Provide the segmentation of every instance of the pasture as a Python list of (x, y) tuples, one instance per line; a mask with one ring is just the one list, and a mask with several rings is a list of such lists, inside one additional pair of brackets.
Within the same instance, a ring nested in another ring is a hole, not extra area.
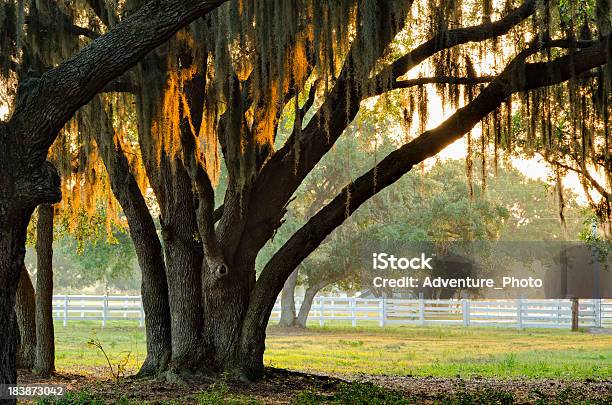
[[(365, 374), (403, 376), (463, 377), (467, 378), (476, 376), (505, 378), (518, 377), (564, 379), (612, 379), (612, 334), (592, 334), (585, 330), (576, 333), (554, 329), (531, 329), (521, 330), (486, 327), (469, 327), (427, 326), (351, 327), (338, 323), (322, 327), (313, 325), (306, 329), (269, 327), (264, 360), (267, 366), (320, 374), (347, 375)], [(56, 322), (57, 367), (60, 372), (90, 374), (111, 377), (105, 355), (87, 342), (96, 338), (107, 353), (113, 367), (125, 363), (125, 374), (135, 373), (146, 353), (144, 330), (135, 322), (110, 322), (103, 328), (96, 322), (72, 322), (66, 327)]]

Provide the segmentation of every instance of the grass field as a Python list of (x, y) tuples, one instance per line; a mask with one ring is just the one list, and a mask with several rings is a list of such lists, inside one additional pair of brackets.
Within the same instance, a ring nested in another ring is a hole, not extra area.
[[(506, 377), (594, 379), (612, 378), (612, 335), (538, 329), (520, 331), (511, 329), (444, 327), (391, 327), (383, 329), (376, 327), (354, 328), (327, 326), (323, 328), (314, 326), (306, 330), (282, 329), (273, 327), (269, 328), (265, 361), (270, 366), (317, 373), (409, 375), (417, 376), (460, 377), (477, 376)], [(136, 371), (145, 354), (144, 329), (128, 322), (111, 322), (104, 328), (97, 322), (72, 322), (66, 327), (56, 323), (57, 368), (61, 371), (76, 373), (110, 374), (106, 360), (101, 351), (87, 343), (90, 339), (97, 339), (109, 356), (114, 367), (125, 362), (128, 375)]]

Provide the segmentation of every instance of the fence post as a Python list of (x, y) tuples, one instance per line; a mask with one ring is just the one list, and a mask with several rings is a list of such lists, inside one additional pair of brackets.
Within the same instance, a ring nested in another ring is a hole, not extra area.
[(103, 307), (102, 326), (104, 327), (106, 326), (106, 322), (108, 307), (108, 296), (105, 294), (103, 297)]
[(319, 303), (320, 312), (319, 323), (321, 327), (324, 326), (324, 297), (319, 297), (320, 302)]
[(470, 324), (470, 304), (469, 300), (464, 298), (462, 301), (463, 321), (463, 325), (467, 328)]
[(595, 327), (597, 328), (601, 328), (602, 326), (602, 312), (601, 299), (597, 298), (593, 300), (594, 319)]
[(419, 317), (420, 323), (421, 325), (425, 325), (425, 305), (424, 300), (423, 293), (419, 293)]
[(64, 313), (63, 326), (65, 327), (67, 326), (68, 316), (68, 302), (69, 300), (67, 295), (64, 295)]
[(382, 297), (382, 299), (378, 302), (380, 303), (379, 320), (379, 326), (383, 328), (386, 324), (386, 311), (387, 313), (386, 306), (387, 306), (386, 297)]
[(518, 298), (516, 302), (517, 308), (517, 323), (518, 329), (523, 329), (523, 316), (522, 311), (523, 313), (522, 306), (522, 298)]
[(355, 297), (354, 297), (349, 298), (349, 299), (351, 311), (351, 321), (352, 327), (355, 327), (356, 325), (356, 301)]

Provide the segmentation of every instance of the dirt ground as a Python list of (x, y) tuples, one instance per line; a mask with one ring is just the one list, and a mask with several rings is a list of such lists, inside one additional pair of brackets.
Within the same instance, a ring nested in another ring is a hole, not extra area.
[[(484, 378), (468, 379), (453, 378), (374, 376), (363, 375), (355, 376), (313, 375), (279, 369), (268, 369), (265, 378), (255, 383), (245, 383), (237, 381), (223, 380), (224, 396), (230, 399), (239, 398), (266, 404), (293, 404), (301, 393), (308, 392), (316, 395), (315, 403), (322, 402), (326, 399), (333, 400), (338, 390), (350, 383), (373, 384), (400, 395), (407, 399), (406, 403), (424, 404), (445, 403), (451, 404), (462, 403), (567, 404), (581, 403), (596, 404), (612, 404), (612, 380), (602, 381), (575, 381), (536, 379), (517, 380)], [(125, 402), (136, 402), (159, 403), (169, 401), (182, 404), (198, 403), (198, 393), (210, 391), (215, 383), (219, 386), (219, 378), (204, 376), (195, 376), (183, 379), (182, 383), (172, 383), (162, 380), (124, 378), (117, 381), (73, 374), (58, 374), (49, 379), (42, 380), (28, 372), (19, 372), (19, 384), (37, 384), (46, 383), (63, 385), (70, 391), (85, 391), (107, 403), (116, 403), (121, 399)], [(512, 402), (481, 402), (486, 396), (479, 397), (471, 395), (490, 391), (511, 393)], [(209, 403), (217, 402), (214, 397), (208, 399)], [(345, 403), (336, 399), (336, 403)], [(368, 403), (367, 399), (361, 403)]]

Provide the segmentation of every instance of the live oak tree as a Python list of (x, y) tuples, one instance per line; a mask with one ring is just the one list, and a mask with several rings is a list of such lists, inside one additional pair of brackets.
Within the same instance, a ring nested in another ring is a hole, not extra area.
[[(73, 114), (108, 83), (132, 66), (148, 52), (166, 40), (180, 28), (218, 6), (223, 1), (155, 1), (140, 9), (124, 21), (64, 62), (46, 71), (40, 76), (22, 80), (18, 89), (14, 108), (6, 121), (0, 121), (0, 231), (0, 284), (4, 286), (0, 292), (0, 324), (4, 326), (0, 332), (0, 384), (16, 383), (15, 361), (16, 331), (14, 305), (19, 275), (23, 267), (27, 226), (32, 213), (38, 204), (58, 202), (61, 197), (57, 172), (45, 159), (49, 148), (60, 130)], [(25, 2), (3, 1), (0, 5), (0, 50), (3, 57), (3, 73), (18, 67), (21, 41), (20, 33), (25, 19)], [(16, 78), (8, 72), (9, 80)]]
[[(170, 325), (158, 341), (160, 350), (169, 335), (171, 348), (150, 353), (145, 367), (175, 370), (225, 370), (256, 379), (263, 371), (265, 328), (276, 297), (292, 272), (346, 217), (373, 195), (489, 117), (484, 136), (500, 148), (510, 146), (512, 139), (512, 95), (562, 83), (609, 62), (609, 38), (605, 31), (608, 17), (590, 21), (597, 39), (577, 40), (568, 26), (578, 26), (572, 6), (567, 11), (555, 3), (528, 1), (516, 6), (509, 2), (494, 12), (489, 2), (476, 7), (477, 22), (453, 2), (429, 3), (357, 1), (326, 5), (315, 2), (241, 2), (233, 2), (186, 29), (122, 79), (135, 95), (139, 139), (146, 170), (161, 210), (162, 242), (153, 237), (149, 257), (156, 257), (163, 248), (166, 275)], [(449, 103), (459, 109), (442, 124), (429, 132), (420, 124), (422, 134), (382, 159), (373, 169), (349, 184), (288, 239), (256, 276), (255, 261), (264, 244), (274, 236), (298, 187), (354, 119), (364, 99), (400, 88), (416, 88), (415, 113), (424, 114), (425, 84), (438, 84)], [(229, 176), (222, 206), (215, 209), (214, 183), (219, 173), (218, 146)], [(414, 33), (413, 42), (429, 38), (409, 52), (396, 45), (395, 37), (411, 34), (404, 30), (408, 21), (426, 28), (422, 34)], [(150, 272), (151, 287), (145, 289), (163, 309), (164, 287), (160, 269)], [(283, 144), (277, 144), (278, 127), (284, 114), (293, 114), (293, 130)], [(403, 78), (406, 73), (431, 58), (434, 76)], [(501, 70), (480, 68), (489, 58), (496, 58)], [(135, 223), (152, 222), (143, 209), (134, 215)], [(161, 326), (169, 316), (161, 311), (154, 315)], [(598, 14), (607, 13), (604, 2), (597, 3)], [(569, 23), (561, 23), (560, 14), (569, 14)], [(423, 21), (413, 20), (412, 7), (416, 16), (429, 16)], [(605, 87), (610, 75), (604, 74), (599, 80)], [(476, 25), (459, 29), (463, 21)]]
[[(29, 91), (18, 92), (17, 104), (0, 140), (11, 147), (0, 149), (0, 178), (10, 197), (0, 201), (1, 247), (0, 282), (11, 281), (2, 301), (2, 322), (9, 323), (22, 247), (21, 233), (34, 206), (58, 199), (57, 180), (43, 160), (53, 138), (70, 116), (99, 91), (123, 91), (134, 95), (127, 104), (96, 98), (100, 131), (93, 133), (115, 194), (127, 218), (143, 274), (143, 297), (147, 320), (148, 355), (142, 371), (226, 370), (250, 379), (262, 376), (266, 326), (274, 303), (287, 278), (310, 253), (359, 206), (407, 172), (467, 133), (471, 145), (473, 127), (483, 127), (482, 142), (511, 148), (513, 105), (539, 104), (529, 110), (538, 117), (546, 98), (513, 98), (550, 86), (569, 92), (579, 76), (602, 68), (596, 83), (610, 89), (610, 1), (597, 0), (594, 19), (587, 19), (593, 39), (577, 39), (577, 5), (587, 3), (526, 0), (522, 3), (481, 1), (468, 13), (459, 2), (347, 0), (329, 3), (314, 1), (232, 1), (184, 29), (121, 78), (109, 83), (182, 25), (207, 11), (205, 1), (192, 5), (160, 0), (148, 8), (130, 0), (117, 9), (98, 1), (87, 2), (97, 16), (98, 26), (81, 27), (72, 20), (69, 27), (85, 36), (107, 31), (67, 62), (44, 74)], [(455, 112), (433, 130), (419, 122), (419, 134), (383, 158), (363, 175), (347, 184), (280, 247), (256, 277), (255, 262), (263, 246), (275, 235), (295, 192), (358, 114), (363, 100), (395, 90), (407, 89), (406, 117), (426, 114), (427, 85), (435, 84)], [(121, 134), (113, 123), (134, 108), (140, 148), (147, 175), (159, 205), (162, 241), (156, 236), (154, 222), (121, 145)], [(213, 206), (221, 154), (227, 171), (227, 186), (221, 207)], [(292, 131), (283, 144), (277, 145), (278, 126), (285, 114), (293, 115)], [(2, 381), (10, 380), (13, 354), (9, 349), (2, 359)], [(609, 128), (609, 122), (598, 114), (599, 128)], [(39, 122), (25, 119), (33, 115), (45, 117)], [(400, 46), (406, 36), (413, 47)], [(2, 335), (2, 344), (15, 337)], [(418, 77), (404, 76), (419, 69)]]

